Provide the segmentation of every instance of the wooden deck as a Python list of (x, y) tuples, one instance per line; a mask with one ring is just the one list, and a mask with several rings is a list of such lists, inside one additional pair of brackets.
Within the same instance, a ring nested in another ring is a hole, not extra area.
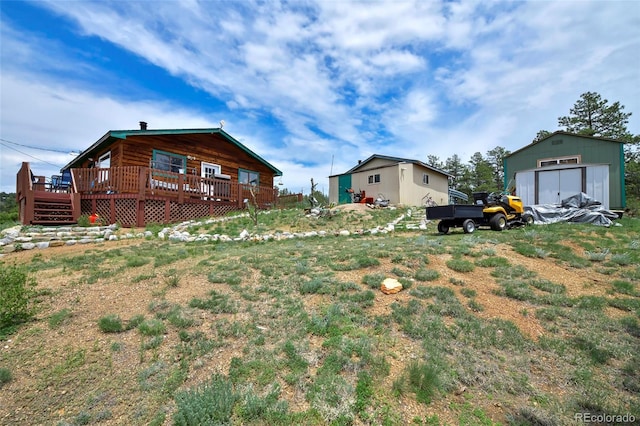
[[(211, 178), (163, 171), (146, 167), (128, 167), (72, 169), (70, 185), (53, 185), (43, 177), (33, 175), (28, 163), (23, 163), (17, 175), (17, 200), (20, 210), (20, 217), (23, 224), (58, 225), (76, 223), (79, 217), (96, 213), (108, 223), (119, 223), (125, 227), (142, 227), (149, 223), (170, 223), (210, 216), (221, 215), (246, 208), (246, 202), (254, 202), (264, 209), (275, 207), (277, 198), (277, 189), (244, 184), (229, 179)], [(38, 206), (44, 206), (44, 200), (48, 200), (45, 208), (38, 210)]]

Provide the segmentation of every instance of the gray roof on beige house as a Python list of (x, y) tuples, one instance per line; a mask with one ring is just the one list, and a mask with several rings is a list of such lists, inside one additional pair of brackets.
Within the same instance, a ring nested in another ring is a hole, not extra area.
[[(418, 165), (449, 177), (453, 176), (442, 170), (429, 165), (421, 161), (413, 159), (410, 159), (392, 156), (388, 156), (377, 154), (373, 154), (365, 160), (361, 161), (355, 166), (344, 173), (333, 175), (329, 177), (351, 174), (358, 171), (364, 171), (377, 169), (387, 167), (401, 163), (410, 163)], [(366, 168), (367, 164), (375, 159), (380, 159), (390, 161), (394, 164), (373, 167), (371, 168)]]

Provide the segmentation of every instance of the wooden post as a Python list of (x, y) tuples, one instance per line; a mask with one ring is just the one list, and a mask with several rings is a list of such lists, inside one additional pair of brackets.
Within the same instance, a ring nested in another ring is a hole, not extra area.
[(75, 191), (68, 195), (71, 197), (73, 219), (76, 223), (82, 214), (81, 209), (81, 196), (79, 193)]
[(179, 172), (178, 177), (178, 201), (179, 205), (184, 203), (184, 187), (185, 183), (184, 174)]
[(136, 204), (137, 204), (136, 221), (136, 226), (139, 227), (144, 227), (145, 225), (145, 204), (144, 195), (142, 198), (138, 198)]
[(138, 181), (138, 200), (145, 200), (146, 189), (147, 177), (151, 183), (151, 178), (149, 168), (141, 167), (139, 172)]
[(25, 195), (25, 211), (24, 220), (23, 224), (30, 224), (34, 221), (35, 198), (33, 189), (30, 188)]
[(108, 224), (114, 224), (116, 221), (116, 214), (115, 197), (114, 195), (110, 195), (110, 223)]

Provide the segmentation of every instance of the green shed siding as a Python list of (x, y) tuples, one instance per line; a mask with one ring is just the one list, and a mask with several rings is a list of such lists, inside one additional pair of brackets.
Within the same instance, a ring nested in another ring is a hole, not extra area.
[(538, 161), (545, 159), (579, 155), (581, 164), (585, 165), (592, 164), (609, 164), (609, 201), (611, 209), (623, 209), (626, 205), (624, 189), (624, 160), (623, 143), (607, 139), (582, 136), (563, 132), (557, 132), (540, 141), (529, 145), (507, 156), (504, 161), (505, 179), (505, 190), (510, 180), (515, 179), (516, 172), (538, 168)]

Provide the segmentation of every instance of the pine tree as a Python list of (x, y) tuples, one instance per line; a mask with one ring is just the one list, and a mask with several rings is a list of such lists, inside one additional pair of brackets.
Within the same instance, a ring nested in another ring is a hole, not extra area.
[(582, 94), (580, 98), (570, 110), (570, 115), (558, 118), (558, 125), (565, 128), (565, 131), (590, 136), (603, 137), (620, 140), (628, 140), (630, 136), (626, 126), (629, 118), (632, 114), (623, 112), (624, 106), (617, 102), (610, 105), (606, 99), (603, 100), (600, 95), (594, 92), (587, 92)]

